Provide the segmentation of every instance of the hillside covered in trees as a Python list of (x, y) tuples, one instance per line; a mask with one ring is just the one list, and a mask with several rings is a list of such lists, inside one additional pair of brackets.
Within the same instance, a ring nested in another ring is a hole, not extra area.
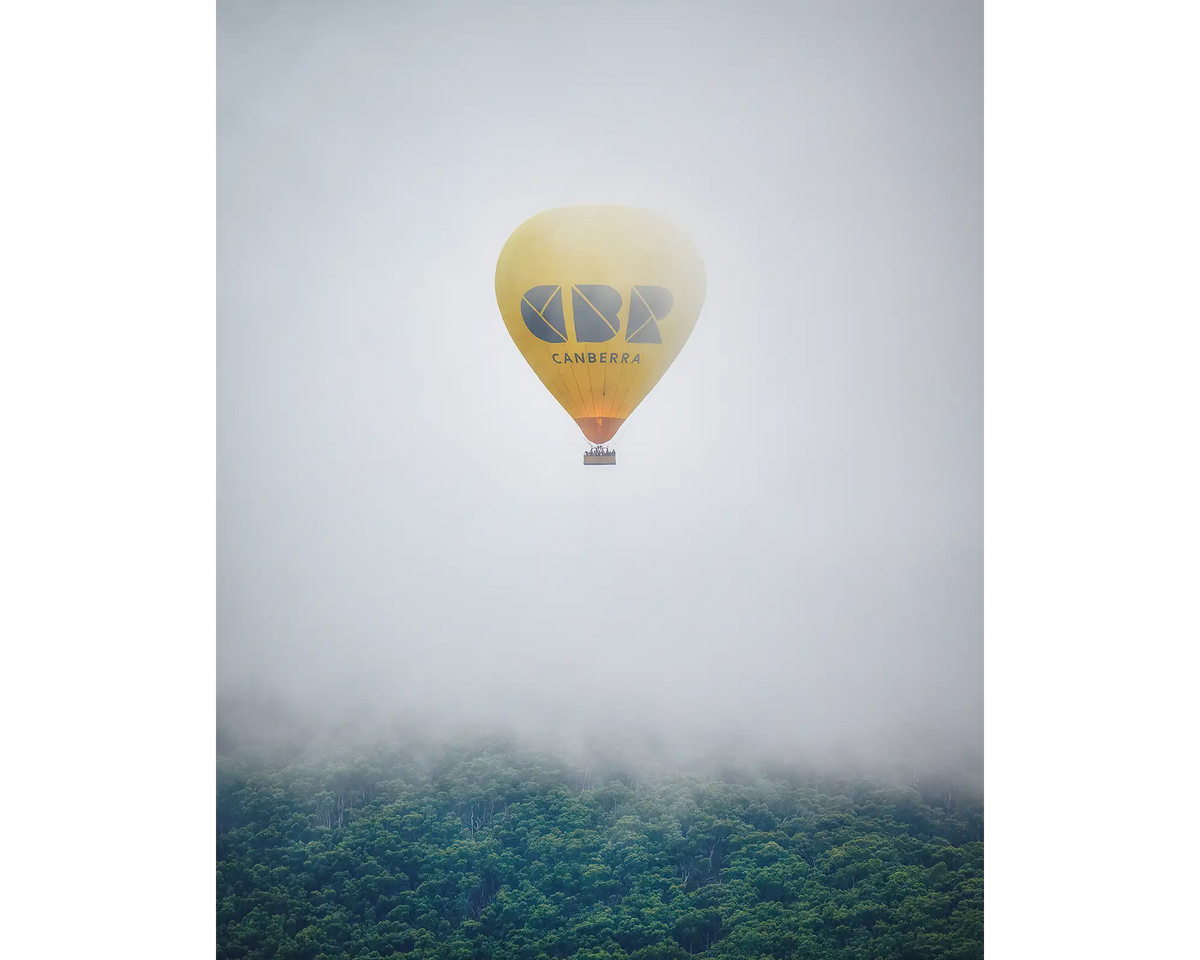
[(269, 761), (237, 755), (218, 760), (217, 887), (217, 957), (292, 960), (406, 956), (466, 960), (746, 958), (978, 958), (983, 954), (983, 813), (978, 791), (955, 781), (916, 775), (838, 778), (816, 770), (710, 767), (702, 773), (629, 762), (583, 762), (494, 743), (431, 748), (347, 750)]

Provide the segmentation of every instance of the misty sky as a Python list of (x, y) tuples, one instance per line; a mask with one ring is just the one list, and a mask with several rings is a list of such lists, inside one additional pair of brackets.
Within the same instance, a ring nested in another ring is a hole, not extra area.
[[(946, 750), (978, 745), (982, 727), (982, 278), (983, 154), (982, 4), (965, 2), (673, 3), (218, 3), (218, 694), (277, 697), (313, 716), (356, 710), (491, 727), (635, 726), (702, 738), (732, 732), (775, 742), (885, 750), (905, 737)], [(690, 233), (706, 261), (708, 297), (689, 344), (617, 438), (618, 467), (584, 468), (585, 438), (528, 367), (506, 332), (493, 295), (496, 258), (511, 231), (539, 210), (578, 203), (620, 203), (662, 211)]]

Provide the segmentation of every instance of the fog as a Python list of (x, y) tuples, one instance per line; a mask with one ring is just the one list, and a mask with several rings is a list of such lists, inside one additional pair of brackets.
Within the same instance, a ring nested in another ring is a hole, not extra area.
[[(432, 732), (514, 731), (528, 738), (598, 737), (665, 744), (725, 743), (793, 755), (977, 757), (982, 745), (982, 4), (957, 2), (482, 4), (235, 2), (218, 3), (218, 710), (222, 725), (244, 729), (289, 717), (312, 728), (345, 721)], [(618, 203), (661, 211), (689, 232), (704, 258), (709, 292), (694, 333), (671, 369), (616, 436), (617, 467), (582, 466), (586, 440), (528, 367), (507, 334), (493, 295), (496, 258), (511, 231), (542, 209), (581, 203)]]

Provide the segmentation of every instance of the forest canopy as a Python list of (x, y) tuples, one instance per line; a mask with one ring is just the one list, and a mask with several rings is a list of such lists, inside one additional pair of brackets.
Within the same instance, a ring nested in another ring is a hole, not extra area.
[(217, 849), (217, 955), (224, 960), (418, 957), (505, 960), (633, 958), (979, 958), (983, 952), (983, 812), (980, 786), (969, 777), (894, 770), (883, 776), (792, 765), (675, 765), (542, 751), (510, 743), (457, 743), (309, 750), (278, 760), (231, 748), (218, 758)]

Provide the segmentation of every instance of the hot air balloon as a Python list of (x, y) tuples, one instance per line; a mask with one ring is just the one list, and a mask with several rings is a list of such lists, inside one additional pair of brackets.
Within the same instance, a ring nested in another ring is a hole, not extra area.
[(496, 268), (496, 295), (501, 314), (514, 343), (542, 382), (594, 445), (583, 462), (615, 464), (615, 454), (605, 446), (672, 364), (695, 326), (707, 290), (703, 263), (693, 243), (677, 226), (657, 214), (622, 206), (577, 206), (544, 211), (519, 226), (504, 244)]

